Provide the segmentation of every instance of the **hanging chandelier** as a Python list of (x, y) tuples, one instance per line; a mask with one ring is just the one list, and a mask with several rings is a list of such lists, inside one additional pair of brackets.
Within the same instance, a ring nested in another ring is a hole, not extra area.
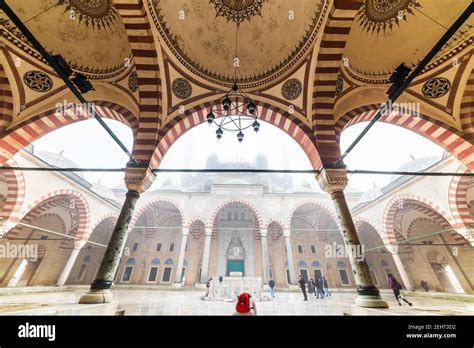
[(211, 105), (207, 115), (207, 121), (210, 125), (215, 124), (217, 127), (216, 133), (217, 139), (221, 139), (225, 131), (237, 133), (237, 138), (240, 144), (243, 141), (244, 135), (243, 131), (251, 127), (257, 134), (261, 124), (257, 121), (258, 115), (258, 109), (256, 103), (237, 86), (237, 69), (240, 65), (237, 53), (238, 41), (238, 32), (239, 26), (236, 24), (235, 45), (234, 70), (234, 83), (231, 89), (222, 96), (214, 101)]
[(259, 132), (260, 124), (257, 120), (258, 114), (256, 103), (241, 90), (238, 87), (236, 83), (234, 83), (233, 87), (221, 97), (213, 102), (207, 115), (207, 122), (211, 125), (214, 123), (217, 127), (216, 133), (217, 139), (221, 139), (225, 131), (233, 132), (237, 132), (237, 138), (240, 143), (243, 141), (244, 135), (243, 131), (249, 128), (253, 128), (256, 133)]

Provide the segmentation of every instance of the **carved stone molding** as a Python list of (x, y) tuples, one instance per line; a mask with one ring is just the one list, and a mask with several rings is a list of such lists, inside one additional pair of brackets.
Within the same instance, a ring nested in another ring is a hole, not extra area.
[(147, 169), (141, 168), (128, 168), (125, 177), (125, 183), (128, 189), (141, 193), (147, 190), (152, 184), (156, 178), (156, 174), (152, 171), (151, 167), (145, 168)]
[(346, 172), (346, 169), (333, 169), (323, 168), (320, 173), (316, 178), (322, 190), (328, 193), (343, 192), (348, 183), (348, 180)]

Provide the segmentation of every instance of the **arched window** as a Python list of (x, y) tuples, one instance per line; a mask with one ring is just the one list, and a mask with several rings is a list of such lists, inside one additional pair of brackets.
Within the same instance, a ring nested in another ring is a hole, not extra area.
[(381, 263), (381, 265), (388, 279), (388, 274), (393, 274), (388, 263), (384, 260), (382, 260)]
[(245, 215), (243, 211), (241, 214), (241, 220), (245, 220)]
[(369, 268), (369, 270), (371, 274), (372, 279), (375, 285), (379, 285), (378, 279), (375, 272), (374, 268), (372, 267), (372, 263), (368, 260), (367, 259), (367, 264)]
[(91, 261), (91, 257), (88, 255), (83, 258), (82, 263), (76, 275), (75, 280), (75, 281), (79, 282), (83, 280), (86, 270), (90, 261)]
[(162, 279), (161, 282), (164, 283), (169, 283), (171, 280), (172, 268), (173, 262), (171, 258), (169, 258), (165, 261), (164, 265), (165, 265), (163, 269)]
[(235, 212), (234, 215), (234, 220), (238, 220), (238, 212)]
[(133, 271), (133, 270), (135, 263), (135, 259), (133, 258), (129, 258), (126, 263), (126, 266), (123, 273), (122, 278), (122, 282), (130, 282)]
[(307, 282), (309, 278), (308, 271), (308, 267), (306, 263), (307, 262), (301, 261), (298, 264), (300, 274)]
[(160, 262), (158, 258), (154, 258), (151, 263), (147, 279), (148, 284), (149, 283), (155, 283), (156, 281), (159, 269)]
[[(290, 275), (288, 261), (285, 261), (284, 267), (285, 269), (286, 278), (286, 282), (287, 284), (291, 284), (290, 279)], [(286, 249), (285, 250), (286, 252)]]
[(318, 276), (322, 279), (323, 273), (322, 275), (321, 266), (319, 262), (315, 260), (315, 261), (312, 262), (311, 265), (313, 269), (313, 274), (315, 280)]
[(341, 285), (350, 285), (350, 281), (348, 275), (345, 263), (342, 261), (338, 261), (337, 264), (338, 272), (340, 277)]

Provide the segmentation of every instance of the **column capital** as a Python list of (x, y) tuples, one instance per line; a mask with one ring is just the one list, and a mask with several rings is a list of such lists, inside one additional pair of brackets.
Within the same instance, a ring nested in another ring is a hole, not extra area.
[(316, 175), (316, 179), (318, 182), (322, 190), (330, 194), (336, 192), (342, 192), (346, 187), (348, 183), (347, 173), (345, 168), (322, 168), (320, 174)]
[(140, 168), (128, 167), (125, 176), (125, 182), (127, 189), (141, 193), (145, 191), (151, 186), (155, 179), (156, 175), (153, 171), (151, 167), (145, 168)]
[(189, 233), (189, 228), (183, 227), (182, 230), (182, 236), (187, 236)]
[(291, 233), (292, 232), (288, 229), (284, 229), (283, 232), (284, 237), (290, 237)]
[(260, 229), (260, 233), (261, 237), (267, 237), (268, 233), (268, 231), (264, 229)]
[(205, 235), (208, 236), (212, 235), (212, 228), (205, 228)]

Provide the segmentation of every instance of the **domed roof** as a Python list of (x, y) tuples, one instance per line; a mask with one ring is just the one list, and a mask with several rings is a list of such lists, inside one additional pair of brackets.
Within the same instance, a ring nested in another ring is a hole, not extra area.
[[(411, 161), (404, 164), (397, 169), (397, 171), (416, 172), (422, 171), (430, 167), (436, 163), (441, 160), (441, 157), (431, 156), (433, 157), (424, 157), (417, 159), (415, 159)], [(400, 175), (393, 175), (390, 180), (390, 183), (394, 181), (400, 177)]]
[(360, 197), (357, 204), (370, 202), (376, 199), (382, 195), (384, 195), (383, 194), (382, 190), (378, 187), (373, 187), (373, 188), (363, 193)]
[(116, 197), (113, 191), (109, 188), (105, 186), (100, 184), (101, 183), (92, 184), (90, 190), (94, 192), (100, 196), (104, 198), (112, 200), (116, 200)]
[(159, 189), (159, 191), (173, 191), (186, 192), (186, 190), (184, 187), (177, 185), (173, 184), (171, 178), (167, 178)]
[[(66, 168), (74, 168), (79, 166), (76, 163), (69, 159), (63, 156), (62, 157), (62, 152), (58, 154), (52, 152), (44, 151), (35, 151), (34, 154), (36, 156), (53, 167)], [(74, 173), (83, 178), (84, 178), (84, 176), (82, 172), (76, 172)]]

